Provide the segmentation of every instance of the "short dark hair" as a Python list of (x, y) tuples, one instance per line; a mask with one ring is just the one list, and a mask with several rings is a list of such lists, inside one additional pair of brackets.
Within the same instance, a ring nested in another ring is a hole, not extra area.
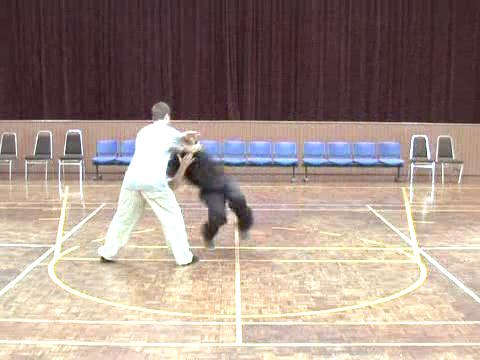
[(168, 104), (164, 102), (157, 102), (159, 103), (154, 104), (152, 108), (152, 120), (161, 120), (165, 118), (165, 116), (170, 114), (170, 108)]

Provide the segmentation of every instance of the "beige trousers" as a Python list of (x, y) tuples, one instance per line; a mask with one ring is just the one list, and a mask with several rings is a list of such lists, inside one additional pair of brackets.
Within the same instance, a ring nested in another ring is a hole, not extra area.
[(99, 250), (99, 254), (105, 257), (111, 258), (115, 256), (121, 247), (126, 245), (137, 223), (143, 216), (144, 210), (147, 203), (151, 207), (161, 224), (166, 242), (174, 257), (177, 264), (182, 265), (191, 263), (193, 255), (190, 250), (185, 225), (180, 207), (177, 202), (173, 191), (168, 187), (161, 191), (149, 192), (151, 191), (137, 191), (125, 189), (122, 185), (119, 198), (117, 210), (108, 229), (105, 243)]

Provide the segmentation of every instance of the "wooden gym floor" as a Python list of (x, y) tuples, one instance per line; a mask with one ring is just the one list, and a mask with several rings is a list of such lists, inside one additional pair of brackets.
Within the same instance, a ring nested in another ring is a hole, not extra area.
[[(120, 181), (86, 182), (84, 202), (77, 195), (78, 183), (71, 181), (65, 216), (61, 216), (62, 204), (55, 181), (30, 180), (28, 184), (19, 179), (0, 183), (0, 358), (71, 359), (303, 359), (316, 358), (341, 359), (480, 359), (480, 183), (471, 180), (462, 185), (438, 185), (432, 203), (427, 182), (415, 189), (412, 204), (408, 200), (405, 183), (381, 182), (314, 182), (307, 184), (240, 184), (255, 212), (255, 222), (250, 241), (239, 242), (232, 216), (218, 235), (216, 251), (203, 250), (200, 228), (207, 214), (194, 189), (186, 186), (176, 194), (183, 210), (191, 245), (201, 262), (185, 267), (176, 267), (167, 249), (158, 222), (149, 209), (116, 263), (100, 263), (96, 254), (114, 213)], [(58, 259), (53, 256), (56, 238), (62, 242)], [(411, 247), (417, 240), (420, 247)]]

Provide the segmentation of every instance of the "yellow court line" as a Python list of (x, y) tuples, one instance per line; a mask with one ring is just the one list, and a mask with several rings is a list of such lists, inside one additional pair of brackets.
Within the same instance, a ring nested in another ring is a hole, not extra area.
[(176, 342), (145, 342), (137, 341), (128, 342), (96, 341), (66, 340), (26, 340), (22, 339), (18, 340), (4, 339), (0, 339), (0, 344), (13, 345), (57, 346), (88, 347), (123, 347), (146, 348), (234, 348), (242, 347), (245, 348), (336, 348), (341, 347), (358, 348), (356, 347), (366, 348), (370, 347), (375, 348), (395, 348), (408, 347), (431, 348), (437, 348), (465, 347), (467, 348), (480, 347), (480, 342), (329, 342), (320, 343), (316, 342), (285, 343), (275, 342), (246, 342), (239, 344), (232, 342), (219, 343), (213, 342), (192, 342), (188, 343)]
[[(381, 246), (385, 248), (387, 245), (381, 242), (376, 241), (367, 239), (359, 239), (362, 241), (368, 243), (376, 244)], [(396, 251), (415, 261), (415, 260), (412, 256), (402, 249), (400, 248), (394, 248)]]
[(272, 230), (281, 230), (294, 231), (298, 230), (296, 228), (280, 227), (272, 227)]
[(321, 231), (317, 231), (317, 233), (328, 235), (333, 236), (341, 236), (341, 234), (329, 232)]
[(61, 250), (61, 241), (63, 237), (65, 222), (66, 214), (66, 210), (68, 198), (69, 188), (67, 184), (63, 193), (63, 199), (60, 217), (60, 220), (58, 225), (54, 254), (54, 258), (58, 258), (60, 254)]
[[(306, 246), (302, 247), (282, 246), (239, 246), (238, 249), (243, 250), (305, 250), (303, 251), (322, 250), (332, 251), (339, 250), (357, 250), (364, 251), (362, 250), (371, 251), (397, 251), (403, 249), (412, 249), (408, 246), (402, 247), (389, 247), (381, 248), (377, 246), (375, 247), (346, 246)], [(126, 245), (130, 248), (151, 249), (167, 249), (168, 247), (164, 245)], [(216, 246), (215, 249), (230, 250), (237, 249), (233, 246)], [(195, 249), (204, 249), (204, 246), (190, 246), (190, 248)]]
[[(48, 319), (26, 318), (0, 318), (0, 323), (20, 323), (43, 324), (64, 324), (87, 325), (123, 325), (127, 326), (144, 325), (175, 326), (183, 326), (187, 325), (196, 326), (231, 326), (235, 325), (235, 321), (225, 320), (221, 321), (191, 320), (100, 320), (68, 319)], [(286, 321), (259, 321), (249, 320), (243, 322), (243, 325), (254, 326), (426, 326), (480, 326), (480, 321), (453, 320), (411, 321), (337, 321), (296, 321), (292, 320)]]
[[(242, 262), (255, 263), (331, 263), (370, 264), (374, 263), (383, 264), (413, 264), (417, 262), (410, 260), (382, 259), (243, 259)], [(127, 262), (167, 262), (174, 263), (174, 261), (170, 258), (117, 258), (116, 261)], [(85, 262), (92, 261), (99, 262), (99, 257), (62, 257), (61, 261), (81, 261)], [(216, 263), (226, 262), (231, 263), (233, 259), (200, 259), (199, 262), (218, 262)]]
[[(228, 319), (236, 319), (237, 315), (217, 314), (198, 314), (183, 312), (176, 312), (160, 309), (154, 309), (138, 306), (119, 303), (93, 296), (73, 288), (58, 278), (55, 269), (56, 264), (60, 258), (80, 248), (78, 245), (63, 252), (58, 259), (53, 257), (48, 266), (48, 273), (52, 281), (58, 286), (73, 295), (81, 298), (105, 305), (107, 305), (126, 310), (143, 312), (144, 313), (159, 314), (173, 316), (183, 316), (195, 318)], [(334, 308), (318, 310), (278, 313), (264, 314), (242, 315), (242, 319), (255, 319), (276, 318), (289, 317), (308, 316), (328, 314), (349, 311), (377, 305), (392, 301), (412, 292), (421, 286), (427, 277), (427, 270), (422, 261), (415, 264), (419, 267), (419, 275), (416, 281), (409, 286), (401, 290), (384, 297), (366, 301), (362, 301), (356, 304)]]

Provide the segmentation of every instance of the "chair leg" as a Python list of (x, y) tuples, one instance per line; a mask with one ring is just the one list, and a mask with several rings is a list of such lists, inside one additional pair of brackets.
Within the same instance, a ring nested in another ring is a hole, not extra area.
[(442, 186), (444, 183), (444, 176), (445, 164), (443, 163), (441, 164), (442, 176)]
[(296, 178), (295, 177), (295, 166), (292, 166), (292, 175), (291, 182), (295, 182)]
[(46, 161), (45, 164), (45, 181), (48, 181), (48, 161)]
[(414, 166), (412, 163), (410, 166), (410, 172), (409, 170), (410, 176), (410, 187), (414, 186), (413, 185), (414, 170)]
[(304, 182), (307, 182), (308, 180), (308, 170), (307, 170), (308, 168), (305, 164), (304, 166)]
[(396, 181), (394, 182), (398, 182), (400, 178), (400, 168), (398, 165), (397, 170), (396, 176), (394, 180)]
[(82, 162), (79, 162), (79, 171), (80, 187), (80, 195), (83, 200), (83, 182), (82, 184), (83, 171)]
[(29, 180), (28, 179), (28, 161), (25, 160), (25, 165), (24, 169), (25, 177), (25, 181)]
[(433, 165), (432, 168), (432, 199), (433, 197), (434, 190), (435, 174), (435, 165)]
[(458, 180), (458, 184), (460, 184), (462, 179), (463, 172), (464, 166), (464, 164), (461, 164), (459, 176)]
[(12, 160), (10, 160), (9, 163), (9, 179), (11, 182), (12, 176)]
[(58, 184), (59, 194), (61, 198), (63, 195), (61, 179), (61, 173), (62, 175), (61, 169), (62, 165), (61, 160), (58, 160)]

